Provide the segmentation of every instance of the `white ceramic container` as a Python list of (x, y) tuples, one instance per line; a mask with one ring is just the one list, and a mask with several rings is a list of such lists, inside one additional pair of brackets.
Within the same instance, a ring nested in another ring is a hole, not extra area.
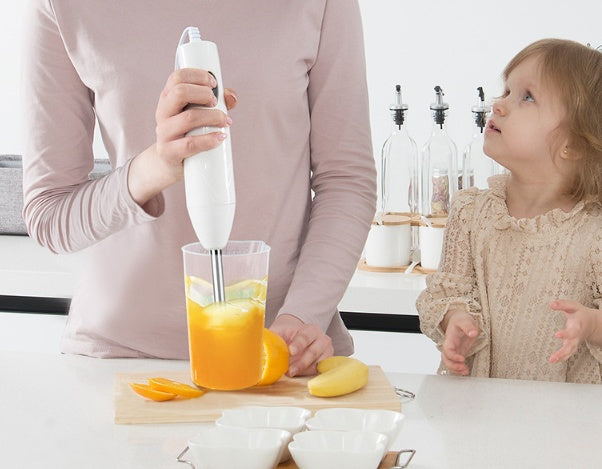
[(401, 267), (410, 264), (411, 245), (412, 243), (411, 236), (411, 220), (408, 216), (393, 214), (386, 214), (379, 220), (372, 223), (371, 227), (365, 247), (365, 257), (367, 266), (380, 267)]
[(425, 223), (421, 223), (419, 227), (420, 252), (421, 264), (422, 268), (430, 270), (438, 270), (443, 245), (444, 235), (446, 223), (446, 218), (434, 218), (429, 220), (430, 226)]

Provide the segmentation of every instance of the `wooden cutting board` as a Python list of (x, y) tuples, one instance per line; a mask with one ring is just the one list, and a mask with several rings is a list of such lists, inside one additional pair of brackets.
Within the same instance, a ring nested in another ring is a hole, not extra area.
[[(383, 459), (379, 465), (377, 469), (390, 469), (395, 465), (396, 459), (398, 452), (388, 452)], [(292, 459), (291, 459), (285, 463), (279, 464), (276, 469), (298, 469), (298, 467)]]
[(368, 384), (358, 391), (342, 396), (326, 398), (315, 397), (308, 394), (307, 383), (310, 377), (289, 378), (285, 376), (273, 385), (262, 387), (255, 387), (240, 391), (209, 391), (203, 396), (193, 399), (178, 399), (162, 402), (155, 402), (144, 398), (135, 393), (129, 386), (130, 382), (146, 383), (149, 377), (163, 377), (191, 384), (189, 371), (166, 371), (126, 373), (116, 373), (115, 378), (114, 421), (118, 424), (194, 422), (212, 421), (220, 417), (223, 409), (247, 405), (280, 406), (298, 406), (314, 411), (321, 408), (342, 407), (401, 410), (401, 402), (380, 366), (370, 366)]

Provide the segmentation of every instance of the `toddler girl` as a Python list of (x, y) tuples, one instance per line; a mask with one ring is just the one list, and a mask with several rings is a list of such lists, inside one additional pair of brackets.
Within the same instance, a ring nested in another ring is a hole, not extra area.
[(509, 174), (490, 177), (488, 190), (472, 188), (459, 192), (452, 203), (439, 270), (427, 278), (427, 287), (417, 300), (422, 331), (436, 342), (443, 355), (439, 372), (477, 376), (591, 383), (602, 383), (602, 53), (572, 41), (546, 38), (529, 45), (511, 60), (504, 71), (505, 92), (495, 103), (486, 130), (484, 152), (509, 170)]

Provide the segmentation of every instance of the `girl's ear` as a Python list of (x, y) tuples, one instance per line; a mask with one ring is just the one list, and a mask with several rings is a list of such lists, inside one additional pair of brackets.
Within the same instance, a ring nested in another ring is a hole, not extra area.
[(569, 159), (569, 153), (568, 146), (564, 146), (561, 152), (561, 155), (560, 155), (562, 159)]
[(565, 160), (577, 160), (581, 159), (581, 155), (577, 152), (571, 149), (571, 148), (568, 144), (563, 146), (561, 151), (560, 154), (561, 158)]
[(579, 145), (574, 145), (574, 141), (568, 133), (568, 132), (558, 138), (560, 143), (559, 150), (560, 158), (567, 161), (574, 161), (579, 160), (583, 157), (579, 149)]

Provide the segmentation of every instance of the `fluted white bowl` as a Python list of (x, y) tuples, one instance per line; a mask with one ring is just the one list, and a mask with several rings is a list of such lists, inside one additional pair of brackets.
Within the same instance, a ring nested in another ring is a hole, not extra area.
[[(312, 415), (309, 410), (299, 407), (273, 406), (244, 406), (236, 408), (227, 409), (222, 412), (222, 416), (216, 421), (217, 426), (228, 427), (261, 428), (274, 428), (288, 431), (291, 435), (290, 439), (287, 444), (292, 440), (292, 436), (305, 428), (305, 424), (307, 420)], [(279, 462), (290, 460), (290, 454), (286, 446)]]
[(249, 428), (212, 426), (203, 429), (188, 442), (189, 451), (192, 456), (192, 462), (197, 468), (210, 469), (223, 469), (229, 467), (244, 467), (248, 469), (273, 469), (277, 464), (291, 436), (289, 432), (280, 429), (266, 428)]
[(310, 430), (367, 431), (371, 431), (384, 434), (387, 438), (385, 453), (390, 450), (391, 447), (401, 430), (404, 418), (403, 414), (391, 410), (373, 409), (339, 408), (331, 408), (317, 410), (315, 415), (306, 422), (306, 427)]
[(301, 432), (294, 435), (293, 440), (288, 446), (294, 460), (299, 469), (331, 469), (335, 468), (356, 469), (376, 469), (384, 455), (387, 437), (381, 433), (362, 431), (339, 431), (317, 430)]

